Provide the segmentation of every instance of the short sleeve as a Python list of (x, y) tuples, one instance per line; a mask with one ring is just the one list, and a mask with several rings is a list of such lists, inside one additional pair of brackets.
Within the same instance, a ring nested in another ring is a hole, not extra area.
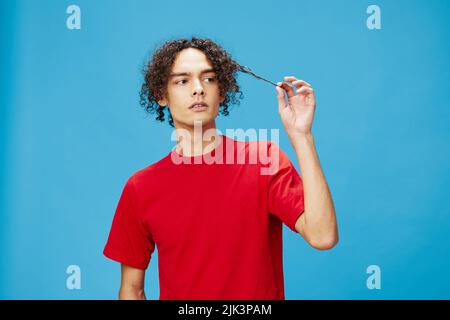
[(297, 232), (295, 228), (295, 224), (297, 220), (304, 211), (304, 198), (303, 181), (296, 169), (286, 154), (273, 142), (269, 142), (268, 146), (269, 162), (271, 169), (268, 178), (268, 208), (270, 213), (275, 215), (293, 231)]
[(104, 248), (103, 253), (105, 256), (115, 261), (143, 270), (147, 269), (153, 250), (154, 252), (155, 245), (151, 235), (140, 219), (136, 206), (135, 188), (132, 177), (129, 178), (124, 187), (117, 206), (107, 242)]

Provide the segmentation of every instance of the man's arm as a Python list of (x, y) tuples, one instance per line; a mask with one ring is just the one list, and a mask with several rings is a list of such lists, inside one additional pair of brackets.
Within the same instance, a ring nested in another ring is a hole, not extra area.
[[(338, 243), (338, 234), (335, 210), (329, 189), (318, 158), (311, 130), (316, 105), (314, 91), (309, 83), (291, 76), (284, 77), (285, 82), (278, 82), (276, 89), (278, 94), (278, 110), (285, 129), (294, 148), (302, 175), (304, 195), (304, 212), (298, 219), (294, 228), (302, 235), (309, 244), (315, 248), (323, 250), (333, 248)], [(287, 104), (284, 92), (288, 98)], [(287, 82), (291, 83), (293, 87), (289, 86)]]
[(121, 286), (119, 292), (119, 300), (146, 300), (144, 289), (145, 270), (138, 269), (121, 263)]
[(338, 241), (338, 234), (335, 210), (329, 189), (318, 158), (314, 143), (312, 134), (300, 134), (296, 137), (290, 138), (294, 147), (302, 176), (304, 193), (305, 212), (298, 218), (294, 228), (302, 235), (309, 244), (315, 248), (322, 250), (330, 249), (336, 245)]

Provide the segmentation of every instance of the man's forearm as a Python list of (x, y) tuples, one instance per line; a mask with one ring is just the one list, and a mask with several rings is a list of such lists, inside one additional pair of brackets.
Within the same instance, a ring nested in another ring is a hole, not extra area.
[(338, 242), (338, 235), (335, 211), (330, 191), (320, 164), (314, 143), (312, 133), (295, 133), (289, 137), (296, 153), (297, 158), (302, 176), (304, 191), (304, 196), (305, 210), (303, 219), (304, 223), (304, 230), (307, 237), (311, 242), (321, 243), (323, 247), (332, 247)]
[(119, 291), (119, 300), (146, 300), (144, 289), (130, 288), (125, 288), (121, 287)]

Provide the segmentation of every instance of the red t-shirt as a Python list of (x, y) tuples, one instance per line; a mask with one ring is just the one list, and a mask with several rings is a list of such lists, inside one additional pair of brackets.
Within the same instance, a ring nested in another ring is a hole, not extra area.
[[(121, 263), (143, 270), (147, 269), (152, 253), (157, 245), (160, 291), (159, 299), (285, 299), (282, 257), (282, 222), (295, 232), (296, 219), (304, 212), (304, 199), (302, 179), (285, 153), (272, 141), (238, 141), (222, 135), (216, 148), (210, 152), (199, 156), (181, 156), (174, 150), (157, 162), (133, 174), (126, 182), (117, 207), (108, 239), (103, 252), (106, 257)], [(255, 153), (262, 155), (255, 160)], [(213, 158), (216, 164), (211, 164)]]

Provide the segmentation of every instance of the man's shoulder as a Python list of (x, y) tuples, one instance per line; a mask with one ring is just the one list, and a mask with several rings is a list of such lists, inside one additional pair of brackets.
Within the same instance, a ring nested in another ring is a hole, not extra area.
[(149, 179), (157, 178), (154, 176), (161, 172), (165, 168), (167, 168), (167, 160), (169, 156), (170, 155), (167, 155), (162, 158), (134, 172), (129, 178), (130, 181), (131, 179), (134, 183), (138, 183), (142, 181), (146, 181)]

